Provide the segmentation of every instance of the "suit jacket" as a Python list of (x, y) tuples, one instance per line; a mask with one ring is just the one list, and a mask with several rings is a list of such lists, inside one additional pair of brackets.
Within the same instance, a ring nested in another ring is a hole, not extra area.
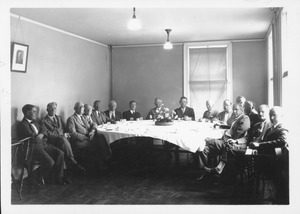
[(195, 120), (195, 114), (193, 108), (187, 107), (186, 107), (184, 112), (183, 113), (180, 106), (179, 108), (175, 109), (175, 111), (179, 118), (184, 118), (182, 117), (187, 116), (191, 118), (193, 119), (191, 120)]
[(287, 139), (288, 130), (284, 128), (282, 124), (278, 124), (275, 128), (270, 128), (267, 130), (265, 135), (263, 139), (258, 148), (258, 152), (260, 153), (269, 154), (275, 154), (275, 148), (279, 148), (286, 147), (288, 146)]
[(84, 115), (85, 114), (82, 115), (83, 117), (94, 130), (97, 126), (97, 124), (93, 122), (92, 118), (90, 117), (92, 116)]
[(100, 112), (98, 116), (96, 110), (93, 110), (91, 116), (92, 119), (94, 123), (97, 123), (95, 124), (100, 125), (107, 122), (107, 118), (108, 119), (105, 113), (104, 112)]
[(257, 142), (261, 142), (266, 133), (266, 132), (272, 125), (270, 121), (269, 120), (265, 120), (257, 123), (251, 128), (251, 131), (249, 135), (249, 142), (253, 142), (253, 141)]
[[(20, 124), (18, 128), (19, 133), (19, 138), (22, 139), (28, 137), (32, 137), (33, 147), (33, 148), (37, 149), (41, 149), (45, 148), (45, 144), (42, 142), (37, 142), (35, 138), (39, 133), (40, 134), (44, 134), (47, 138), (49, 134), (49, 133), (45, 126), (44, 127), (43, 123), (39, 123), (36, 121), (33, 122), (34, 126), (37, 128), (38, 132), (38, 134), (35, 131), (33, 127), (24, 117)], [(30, 157), (32, 155), (31, 153)]]
[(214, 110), (210, 111), (206, 110), (203, 115), (203, 118), (206, 119), (211, 119), (211, 120), (215, 118), (217, 118), (218, 112), (219, 111), (212, 109)]
[(55, 116), (57, 123), (55, 124), (53, 120), (47, 115), (42, 119), (42, 122), (45, 126), (49, 132), (49, 133), (48, 137), (51, 138), (59, 137), (64, 135), (65, 131), (65, 125), (61, 117), (57, 115), (55, 115)]
[[(152, 108), (148, 113), (146, 118), (147, 120), (152, 119), (157, 119), (158, 114), (156, 106), (155, 108)], [(165, 110), (163, 109), (165, 108), (161, 107), (160, 111)]]
[(67, 130), (70, 134), (73, 141), (75, 141), (75, 143), (82, 142), (86, 140), (86, 138), (90, 131), (92, 131), (93, 127), (93, 126), (89, 124), (83, 116), (82, 117), (80, 120), (79, 116), (75, 113), (67, 119)]
[(115, 118), (110, 118), (109, 115), (109, 110), (107, 110), (104, 112), (107, 117), (107, 122), (115, 123), (116, 121), (120, 121), (122, 119), (122, 115), (121, 112), (117, 111), (115, 111)]
[[(228, 124), (227, 122), (231, 116), (232, 114), (231, 110), (229, 113), (225, 112), (227, 111), (223, 111), (221, 112), (217, 115), (217, 119), (222, 122)], [(228, 114), (227, 120), (225, 117), (227, 114)]]
[(260, 122), (260, 119), (258, 114), (253, 112), (249, 112), (251, 113), (248, 115), (250, 119), (251, 125), (251, 129), (256, 123)]
[(123, 118), (127, 120), (130, 120), (130, 118), (133, 118), (135, 121), (136, 119), (141, 117), (141, 114), (139, 112), (135, 111), (133, 115), (130, 110), (127, 111), (123, 112)]
[(240, 144), (241, 148), (246, 148), (248, 139), (247, 132), (250, 128), (250, 120), (248, 116), (246, 115), (242, 115), (238, 117), (236, 121), (232, 124), (230, 129), (224, 132), (223, 139), (226, 143), (229, 139), (232, 139), (237, 140), (239, 146)]

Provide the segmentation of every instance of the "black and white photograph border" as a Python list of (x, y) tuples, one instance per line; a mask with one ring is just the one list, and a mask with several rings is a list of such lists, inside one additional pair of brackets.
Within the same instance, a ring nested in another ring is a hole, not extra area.
[[(14, 1), (15, 2), (1, 1), (0, 18), (1, 22), (4, 29), (1, 34), (1, 41), (0, 70), (1, 104), (0, 109), (1, 117), (1, 130), (0, 134), (1, 138), (1, 213), (20, 213), (24, 212), (37, 213), (52, 213), (56, 212), (77, 213), (87, 212), (92, 213), (97, 213), (101, 212), (110, 213), (124, 212), (133, 213), (152, 213), (171, 212), (175, 213), (190, 212), (202, 212), (217, 213), (221, 212), (230, 213), (251, 213), (256, 212), (285, 213), (297, 213), (300, 209), (300, 195), (298, 166), (299, 160), (297, 151), (300, 151), (298, 141), (300, 137), (294, 136), (300, 132), (297, 113), (300, 105), (300, 100), (297, 95), (299, 88), (300, 73), (298, 64), (300, 57), (299, 58), (300, 37), (299, 30), (300, 10), (298, 1), (251, 0), (207, 1), (159, 1), (156, 6), (156, 1), (143, 1), (143, 3), (136, 1), (102, 1), (96, 2), (92, 0), (88, 1), (48, 1), (44, 2), (32, 0)], [(10, 42), (10, 8), (51, 8), (61, 7), (65, 8), (72, 7), (80, 8), (89, 7), (130, 7), (134, 6), (147, 7), (217, 7), (221, 7), (256, 7), (287, 7), (289, 16), (288, 24), (289, 32), (289, 39), (288, 43), (289, 49), (289, 76), (290, 78), (288, 104), (291, 108), (286, 112), (290, 129), (291, 127), (289, 140), (290, 144), (290, 204), (281, 206), (275, 205), (191, 205), (105, 205), (84, 205), (78, 204), (74, 205), (17, 205), (11, 204), (11, 171), (10, 167), (11, 161), (11, 153), (6, 151), (11, 151), (11, 146), (9, 142), (11, 141), (11, 91)]]

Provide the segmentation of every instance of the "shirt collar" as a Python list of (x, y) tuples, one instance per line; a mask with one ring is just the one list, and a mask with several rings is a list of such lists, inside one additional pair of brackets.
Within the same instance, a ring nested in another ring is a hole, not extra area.
[(29, 123), (33, 122), (33, 120), (28, 120), (30, 119), (25, 118)]
[(52, 116), (51, 116), (47, 114), (48, 117), (53, 120), (53, 119), (55, 116), (56, 115)]

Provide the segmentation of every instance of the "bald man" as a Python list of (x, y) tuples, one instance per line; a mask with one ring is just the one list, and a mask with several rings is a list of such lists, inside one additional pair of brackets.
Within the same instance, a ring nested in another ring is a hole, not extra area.
[(212, 121), (216, 119), (218, 115), (219, 112), (217, 110), (213, 109), (214, 105), (214, 104), (211, 100), (207, 100), (206, 103), (207, 110), (205, 111), (203, 115), (203, 119), (209, 120)]
[(217, 118), (220, 122), (222, 124), (227, 124), (228, 119), (231, 117), (232, 113), (232, 104), (230, 100), (227, 99), (223, 101), (223, 110), (225, 111), (220, 112), (217, 116)]
[(80, 150), (86, 148), (89, 155), (91, 157), (98, 162), (98, 166), (99, 170), (102, 170), (108, 167), (104, 166), (104, 162), (110, 159), (111, 155), (111, 151), (109, 146), (105, 140), (104, 140), (102, 135), (97, 135), (95, 127), (86, 120), (83, 116), (84, 108), (84, 104), (81, 102), (77, 102), (74, 106), (75, 113), (67, 119), (67, 129), (71, 136), (72, 142), (75, 149)]
[(151, 119), (149, 120), (156, 119), (158, 115), (158, 114), (162, 109), (163, 111), (163, 104), (164, 106), (162, 99), (158, 98), (155, 98), (154, 103), (155, 107), (151, 109), (147, 115), (146, 119), (148, 120)]
[(259, 153), (264, 154), (275, 154), (275, 148), (282, 148), (287, 146), (288, 145), (287, 138), (288, 130), (284, 127), (282, 123), (283, 117), (283, 111), (281, 107), (279, 106), (274, 106), (270, 111), (269, 115), (272, 126), (267, 130), (261, 141), (262, 142), (254, 142), (250, 143), (249, 147), (252, 148), (257, 149)]
[(104, 112), (106, 114), (107, 118), (107, 122), (116, 123), (116, 121), (120, 121), (122, 119), (122, 115), (121, 112), (120, 112), (116, 110), (117, 106), (117, 102), (115, 100), (111, 100), (109, 103), (108, 107), (109, 109)]
[(260, 121), (261, 122), (255, 123), (251, 131), (249, 138), (249, 142), (253, 142), (253, 141), (257, 142), (261, 142), (266, 133), (267, 129), (269, 129), (272, 125), (270, 121), (269, 116), (270, 109), (268, 105), (265, 104), (261, 105), (260, 105), (258, 109), (258, 113)]
[(95, 100), (93, 106), (94, 106), (94, 110), (92, 112), (91, 117), (94, 123), (98, 124), (96, 125), (101, 125), (107, 122), (107, 118), (108, 119), (105, 113), (103, 111), (102, 113), (101, 105), (101, 101), (99, 100)]

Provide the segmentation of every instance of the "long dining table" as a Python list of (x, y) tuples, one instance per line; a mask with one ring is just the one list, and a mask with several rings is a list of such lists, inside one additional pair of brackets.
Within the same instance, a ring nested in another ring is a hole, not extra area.
[(155, 139), (159, 139), (170, 143), (176, 145), (182, 149), (190, 152), (194, 153), (199, 150), (203, 150), (205, 143), (205, 138), (221, 138), (224, 132), (222, 129), (214, 128), (214, 124), (208, 122), (186, 121), (174, 121), (172, 125), (163, 126), (155, 125), (155, 122), (152, 120), (130, 121), (126, 121), (122, 120), (122, 121), (115, 124), (104, 124), (97, 127), (97, 133), (103, 134), (109, 144), (114, 142), (125, 138), (140, 137), (149, 137)]

